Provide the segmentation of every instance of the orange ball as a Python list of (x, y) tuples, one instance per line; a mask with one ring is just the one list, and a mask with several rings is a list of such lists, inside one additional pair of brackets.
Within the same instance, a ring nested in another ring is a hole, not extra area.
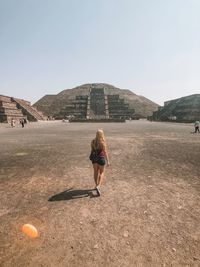
[(34, 238), (38, 237), (38, 232), (36, 228), (32, 225), (30, 224), (24, 224), (22, 228), (22, 232), (29, 236), (29, 237)]

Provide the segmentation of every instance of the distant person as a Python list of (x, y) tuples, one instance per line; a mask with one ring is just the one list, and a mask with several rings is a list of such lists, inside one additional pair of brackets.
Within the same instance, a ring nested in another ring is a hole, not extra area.
[(195, 128), (195, 133), (199, 132), (200, 123), (197, 119), (197, 122), (196, 120), (194, 126)]
[(15, 121), (13, 117), (11, 120), (11, 126), (12, 128), (15, 127)]
[(91, 145), (91, 149), (90, 160), (92, 161), (94, 172), (94, 179), (97, 192), (100, 197), (101, 192), (100, 191), (100, 187), (103, 181), (104, 174), (105, 170), (105, 165), (109, 166), (110, 164), (108, 155), (106, 142), (105, 139), (103, 130), (98, 129), (96, 133), (96, 135), (95, 139), (92, 140)]
[(23, 129), (24, 127), (24, 119), (20, 119), (20, 123), (22, 126)]

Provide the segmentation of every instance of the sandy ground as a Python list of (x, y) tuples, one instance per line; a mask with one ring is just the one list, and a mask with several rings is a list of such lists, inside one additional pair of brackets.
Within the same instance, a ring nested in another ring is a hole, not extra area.
[[(0, 124), (0, 267), (12, 266), (17, 267), (85, 266), (92, 267), (104, 266), (108, 267), (145, 266), (149, 267), (174, 266), (200, 266), (200, 134), (192, 134), (193, 126), (184, 124), (157, 123), (145, 121), (135, 121), (124, 123), (96, 124), (50, 122), (42, 122), (29, 124), (23, 129), (19, 126), (13, 129), (8, 125)], [(95, 197), (92, 166), (88, 158), (90, 151), (90, 141), (94, 136), (97, 128), (103, 128), (106, 135), (110, 154), (111, 166), (107, 169), (101, 197)], [(21, 226), (26, 223), (31, 223), (38, 229), (40, 236), (35, 239), (30, 239), (21, 232)]]

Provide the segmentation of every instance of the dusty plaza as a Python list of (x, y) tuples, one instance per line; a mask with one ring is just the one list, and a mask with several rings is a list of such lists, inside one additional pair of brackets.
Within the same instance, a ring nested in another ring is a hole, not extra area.
[[(30, 123), (23, 128), (19, 125), (12, 129), (9, 124), (0, 124), (0, 192), (1, 196), (0, 209), (0, 266), (5, 267), (13, 266), (17, 267), (82, 266), (104, 266), (108, 267), (129, 266), (150, 266), (154, 267), (169, 266), (200, 266), (200, 164), (200, 133), (193, 134), (193, 125), (187, 124), (152, 122), (141, 120), (122, 123), (66, 123), (59, 121)], [(93, 171), (89, 157), (91, 140), (95, 137), (95, 133), (98, 128), (103, 128), (107, 140), (111, 166), (107, 167), (101, 197), (97, 197), (94, 190)], [(28, 223), (36, 227), (39, 233), (39, 237), (32, 239), (21, 232), (22, 225)]]

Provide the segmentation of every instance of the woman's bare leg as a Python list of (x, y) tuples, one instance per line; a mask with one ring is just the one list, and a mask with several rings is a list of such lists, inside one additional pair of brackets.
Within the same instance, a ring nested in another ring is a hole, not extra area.
[(98, 182), (99, 172), (98, 165), (99, 164), (95, 163), (93, 165), (94, 172), (94, 176), (95, 186), (99, 185), (98, 184)]
[(97, 186), (99, 186), (100, 187), (103, 181), (105, 170), (105, 166), (98, 165), (98, 173), (99, 173), (97, 181)]

